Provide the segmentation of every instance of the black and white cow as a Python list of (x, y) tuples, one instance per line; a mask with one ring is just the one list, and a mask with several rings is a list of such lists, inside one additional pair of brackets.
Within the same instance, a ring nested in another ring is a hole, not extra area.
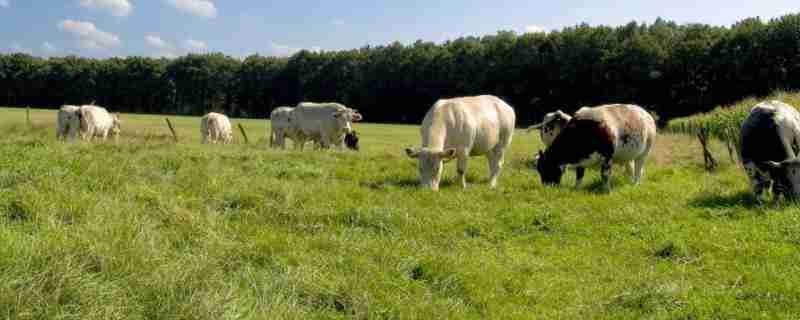
[(576, 168), (576, 188), (580, 187), (586, 168), (600, 165), (604, 191), (610, 191), (610, 179), (612, 163), (626, 164), (633, 161), (635, 166), (633, 178), (636, 185), (640, 182), (643, 172), (645, 161), (655, 141), (657, 135), (655, 121), (649, 113), (639, 106), (622, 104), (612, 104), (592, 108), (586, 107), (580, 109), (557, 136), (545, 152), (540, 151), (537, 167), (542, 183), (549, 185), (559, 185), (567, 164)]
[(772, 186), (773, 192), (777, 197), (784, 196), (788, 198), (795, 198), (800, 195), (800, 161), (797, 157), (800, 153), (800, 113), (792, 106), (779, 101), (765, 101), (752, 108), (749, 115), (742, 124), (740, 135), (740, 154), (743, 165), (750, 179), (755, 193), (759, 201), (763, 201), (767, 191)]

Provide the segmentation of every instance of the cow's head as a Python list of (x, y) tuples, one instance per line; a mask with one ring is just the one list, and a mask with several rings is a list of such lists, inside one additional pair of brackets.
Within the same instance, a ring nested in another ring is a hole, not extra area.
[(546, 114), (542, 122), (533, 126), (529, 127), (528, 131), (536, 130), (540, 130), (540, 136), (543, 143), (547, 146), (551, 145), (555, 138), (566, 126), (572, 117), (558, 109), (557, 111)]
[(419, 175), (419, 182), (421, 186), (430, 188), (435, 191), (438, 191), (441, 178), (443, 163), (451, 160), (456, 157), (456, 149), (452, 148), (444, 150), (433, 150), (426, 148), (418, 149), (406, 148), (405, 150), (407, 155), (411, 158), (418, 159)]
[(540, 150), (538, 156), (536, 163), (537, 170), (540, 176), (541, 182), (545, 185), (559, 185), (564, 172), (564, 168), (559, 164)]
[(113, 115), (112, 113), (112, 117), (113, 125), (112, 123), (111, 133), (115, 135), (118, 135), (121, 131), (121, 123), (122, 123), (119, 116), (119, 113), (114, 113)]
[(355, 112), (351, 109), (345, 109), (337, 111), (333, 114), (333, 118), (337, 121), (338, 127), (346, 133), (352, 131), (352, 122), (355, 121), (361, 120), (361, 115)]
[(768, 168), (770, 176), (773, 181), (773, 192), (777, 195), (782, 194), (788, 198), (796, 198), (800, 197), (800, 158), (794, 158), (778, 162), (770, 161), (763, 163), (761, 167), (765, 167)]
[(354, 129), (352, 132), (346, 134), (345, 139), (345, 144), (347, 148), (357, 151), (359, 151), (359, 138), (357, 133)]

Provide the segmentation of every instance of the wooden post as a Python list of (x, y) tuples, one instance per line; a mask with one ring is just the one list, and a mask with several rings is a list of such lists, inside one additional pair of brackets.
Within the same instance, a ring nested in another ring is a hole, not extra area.
[(32, 124), (30, 116), (30, 106), (26, 106), (26, 121), (28, 125), (28, 126), (32, 126)]
[(715, 170), (718, 166), (718, 164), (711, 153), (708, 148), (709, 136), (709, 128), (701, 128), (699, 133), (697, 135), (700, 141), (703, 150), (705, 166), (706, 170), (711, 171)]
[(245, 130), (241, 123), (239, 123), (238, 126), (241, 132), (245, 142), (245, 144), (249, 144), (249, 140)]
[(175, 143), (179, 142), (178, 141), (178, 137), (174, 128), (171, 122), (168, 118), (165, 118), (167, 124), (173, 136)]

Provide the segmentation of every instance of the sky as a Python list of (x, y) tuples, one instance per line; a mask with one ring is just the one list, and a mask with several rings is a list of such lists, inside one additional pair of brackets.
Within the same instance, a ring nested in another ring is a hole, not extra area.
[(745, 18), (758, 16), (766, 20), (790, 13), (800, 13), (800, 1), (794, 0), (678, 0), (664, 1), (624, 0), (459, 0), (332, 0), (324, 1), (292, 0), (0, 0), (0, 53), (24, 52), (38, 56), (55, 56), (74, 55), (102, 58), (113, 56), (132, 56), (173, 57), (192, 52), (221, 52), (241, 59), (252, 54), (286, 56), (302, 49), (330, 51), (388, 44), (392, 42), (411, 43), (417, 40), (440, 42), (464, 36), (477, 36), (493, 34), (500, 30), (513, 31), (518, 33), (556, 30), (585, 22), (594, 25), (623, 25), (631, 21), (652, 22), (658, 17), (681, 23), (702, 23), (727, 26)]

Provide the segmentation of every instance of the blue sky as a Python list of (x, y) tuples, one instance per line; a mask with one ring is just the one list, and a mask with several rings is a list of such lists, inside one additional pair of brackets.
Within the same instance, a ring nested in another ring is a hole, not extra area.
[(800, 13), (800, 1), (794, 0), (704, 0), (643, 1), (639, 0), (598, 0), (592, 1), (570, 0), (531, 1), (527, 0), (358, 0), (321, 1), (289, 0), (0, 0), (0, 53), (20, 51), (40, 56), (58, 56), (70, 54), (95, 57), (142, 55), (147, 56), (173, 56), (193, 52), (221, 52), (237, 57), (258, 53), (264, 55), (288, 55), (300, 49), (338, 50), (390, 43), (396, 40), (407, 44), (418, 39), (439, 42), (465, 35), (481, 35), (492, 34), (499, 30), (512, 30), (520, 33), (529, 30), (551, 30), (586, 22), (591, 24), (620, 25), (633, 20), (651, 22), (658, 16), (681, 23), (697, 22), (726, 26), (747, 17), (758, 16), (767, 19), (790, 13)]

